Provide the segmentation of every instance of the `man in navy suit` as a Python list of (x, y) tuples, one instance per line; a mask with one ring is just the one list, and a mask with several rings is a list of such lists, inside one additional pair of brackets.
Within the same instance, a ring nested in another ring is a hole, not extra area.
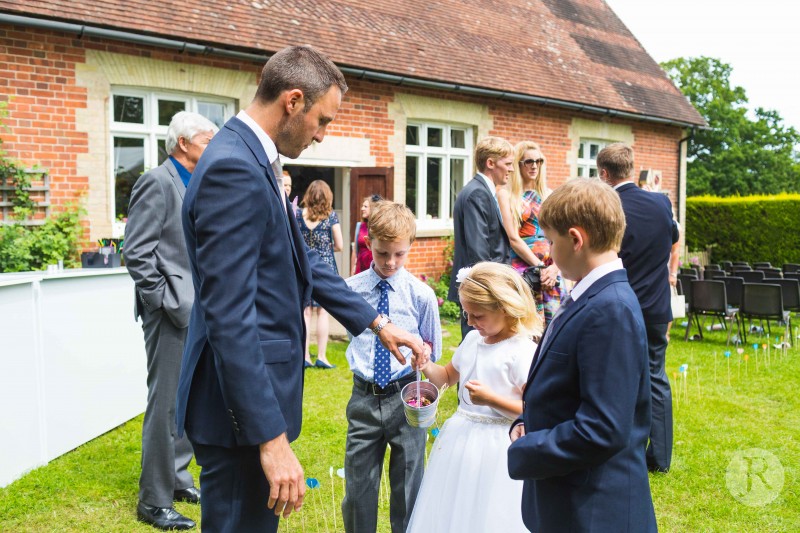
[[(475, 150), (476, 167), (480, 170), (474, 177), (458, 194), (454, 207), (454, 255), (451, 282), (448, 294), (448, 299), (459, 304), (456, 274), (461, 268), (471, 266), (482, 261), (509, 263), (509, 242), (503, 226), (496, 194), (496, 188), (507, 183), (513, 167), (513, 147), (506, 140), (496, 137), (486, 137), (479, 142)], [(462, 338), (472, 329), (462, 316)]]
[(667, 473), (671, 463), (673, 436), (672, 401), (671, 390), (665, 367), (668, 326), (672, 319), (670, 299), (669, 262), (672, 246), (678, 239), (678, 232), (673, 220), (670, 201), (664, 194), (649, 192), (639, 188), (633, 183), (634, 153), (631, 147), (619, 142), (606, 147), (598, 153), (597, 164), (600, 178), (615, 189), (620, 197), (627, 224), (619, 255), (627, 272), (632, 287), (639, 301), (645, 321), (647, 333), (652, 393), (652, 422), (647, 450), (648, 470)]
[(522, 511), (526, 527), (538, 533), (563, 532), (653, 532), (657, 530), (644, 454), (650, 425), (650, 391), (645, 328), (641, 311), (617, 253), (626, 223), (618, 196), (606, 185), (596, 179), (576, 178), (556, 189), (542, 205), (538, 219), (546, 237), (551, 241), (551, 255), (565, 277), (577, 282), (544, 333), (533, 362), (524, 394), (524, 412), (511, 431), (512, 443), (508, 451), (508, 467), (511, 478), (524, 480)]
[(177, 429), (189, 435), (201, 473), (203, 531), (216, 532), (277, 531), (279, 518), (301, 508), (305, 491), (303, 471), (289, 444), (298, 437), (301, 424), (304, 338), (303, 302), (314, 298), (356, 336), (370, 327), (397, 359), (405, 361), (397, 346), (409, 346), (423, 363), (422, 342), (394, 326), (357, 295), (306, 246), (272, 166), (280, 153), (294, 159), (314, 141), (322, 142), (328, 124), (334, 119), (348, 85), (334, 63), (310, 47), (290, 47), (275, 54), (266, 64), (252, 104), (228, 122), (209, 145), (194, 172), (183, 203), (183, 221), (195, 292), (195, 299), (182, 364), (177, 400)]

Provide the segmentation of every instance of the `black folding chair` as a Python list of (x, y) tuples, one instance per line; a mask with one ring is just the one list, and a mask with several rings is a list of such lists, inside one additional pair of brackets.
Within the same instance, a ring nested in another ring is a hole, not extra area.
[(796, 272), (792, 272), (790, 271), (784, 273), (784, 278), (787, 279), (793, 279), (800, 280), (800, 271)]
[[(745, 283), (743, 287), (743, 299), (739, 314), (744, 325), (744, 319), (749, 319), (751, 324), (754, 319), (759, 319), (763, 330), (763, 324), (766, 319), (767, 334), (771, 339), (771, 331), (770, 320), (781, 322), (791, 331), (791, 312), (784, 310), (782, 288), (780, 284)], [(747, 333), (748, 327), (743, 327), (744, 341), (747, 344)]]
[(744, 279), (740, 277), (726, 277), (722, 280), (725, 284), (726, 290), (726, 296), (728, 305), (737, 308), (741, 307), (742, 301), (742, 296), (744, 281)]
[(684, 295), (685, 297), (687, 308), (691, 299), (691, 282), (699, 279), (697, 275), (693, 273), (691, 274), (686, 274), (682, 273), (678, 275), (678, 281), (682, 289), (679, 293)]
[(745, 283), (761, 283), (765, 277), (764, 273), (761, 271), (734, 271), (735, 276), (743, 278)]
[(777, 278), (771, 279), (765, 278), (764, 283), (781, 285), (783, 302), (783, 307), (785, 310), (795, 312), (795, 313), (800, 312), (800, 282), (796, 279), (791, 279)]
[(773, 267), (758, 267), (754, 270), (764, 272), (765, 279), (768, 278), (783, 278), (782, 272), (780, 269)]
[(719, 279), (726, 277), (726, 272), (722, 270), (713, 270), (715, 269), (710, 270), (706, 269), (704, 273), (704, 279), (708, 280)]
[(694, 274), (699, 280), (700, 278), (700, 271), (698, 267), (682, 267), (678, 270), (680, 274)]
[(800, 272), (800, 264), (790, 263), (786, 263), (782, 266), (782, 270), (784, 274), (792, 272)]
[(748, 269), (750, 269), (750, 265), (748, 262), (740, 261), (735, 261), (731, 263), (734, 268), (737, 267), (745, 267)]
[(703, 326), (700, 320), (700, 316), (710, 316), (718, 318), (724, 329), (728, 330), (726, 345), (730, 343), (733, 328), (728, 325), (726, 321), (736, 324), (738, 334), (741, 339), (741, 330), (738, 319), (738, 309), (728, 306), (725, 283), (718, 280), (696, 280), (691, 282), (692, 288), (692, 297), (689, 305), (688, 322), (685, 337), (688, 341), (693, 318), (697, 326), (701, 340), (703, 336)]
[(769, 268), (773, 267), (772, 266), (770, 262), (754, 262), (752, 265), (753, 269), (757, 269), (765, 267)]
[(732, 271), (733, 263), (730, 261), (721, 261), (720, 264), (723, 270), (727, 272), (731, 272)]

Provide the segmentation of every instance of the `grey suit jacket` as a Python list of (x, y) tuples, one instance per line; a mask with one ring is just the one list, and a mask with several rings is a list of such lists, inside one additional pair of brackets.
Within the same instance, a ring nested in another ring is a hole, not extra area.
[(141, 306), (150, 311), (161, 309), (177, 328), (187, 328), (194, 298), (194, 292), (182, 224), (181, 213), (185, 187), (176, 168), (168, 158), (162, 165), (143, 174), (136, 182), (132, 190), (123, 251), (127, 268), (136, 286), (136, 303), (134, 311), (135, 319), (141, 314)]
[(458, 302), (458, 285), (456, 281), (456, 275), (459, 269), (484, 261), (503, 263), (509, 263), (509, 241), (504, 229), (498, 207), (491, 190), (483, 178), (477, 174), (458, 194), (454, 207), (454, 255), (450, 289), (448, 293), (448, 300)]

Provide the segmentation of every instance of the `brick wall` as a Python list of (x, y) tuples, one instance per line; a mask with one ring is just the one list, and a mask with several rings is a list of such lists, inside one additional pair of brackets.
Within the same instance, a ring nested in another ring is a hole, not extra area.
[[(78, 39), (71, 35), (35, 29), (21, 29), (0, 24), (0, 100), (7, 102), (9, 115), (5, 120), (8, 130), (1, 132), (4, 151), (27, 165), (37, 164), (50, 171), (52, 182), (52, 201), (56, 207), (76, 198), (87, 190), (89, 179), (78, 172), (77, 157), (88, 152), (87, 134), (76, 129), (76, 110), (87, 108), (87, 90), (76, 84), (76, 65), (85, 62), (85, 50), (90, 49), (154, 58), (179, 64), (188, 63), (251, 72), (257, 77), (261, 65), (224, 58), (209, 57), (93, 38)], [(348, 80), (350, 88), (335, 122), (328, 129), (328, 135), (368, 139), (377, 166), (393, 166), (396, 159), (389, 146), (396, 127), (388, 112), (397, 92), (441, 99), (443, 107), (453, 101), (469, 102), (487, 106), (493, 124), (491, 134), (504, 137), (513, 143), (527, 139), (539, 142), (547, 158), (548, 185), (556, 187), (571, 177), (570, 163), (574, 158), (570, 124), (575, 117), (612, 124), (624, 124), (633, 130), (637, 170), (649, 168), (662, 170), (663, 188), (671, 191), (670, 196), (674, 204), (677, 196), (678, 144), (683, 132), (679, 128), (646, 124), (571, 112), (554, 108), (470, 97), (440, 91), (403, 87), (361, 80)], [(440, 237), (418, 239), (408, 262), (409, 269), (416, 274), (438, 275), (444, 266), (443, 250), (445, 245)], [(100, 116), (96, 119), (107, 123), (108, 117)]]

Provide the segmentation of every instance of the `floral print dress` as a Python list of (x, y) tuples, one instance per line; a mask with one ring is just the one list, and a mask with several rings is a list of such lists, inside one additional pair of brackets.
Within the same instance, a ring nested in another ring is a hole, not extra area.
[[(296, 218), (300, 227), (301, 233), (307, 245), (318, 253), (321, 258), (334, 272), (338, 272), (334, 255), (334, 247), (332, 229), (333, 226), (340, 223), (337, 215), (333, 210), (330, 214), (327, 219), (321, 221), (312, 229), (309, 228), (302, 215), (302, 210), (296, 211)], [(319, 307), (318, 303), (312, 301), (310, 305), (315, 307)]]
[[(522, 206), (522, 220), (519, 231), (519, 235), (537, 257), (547, 266), (553, 263), (550, 253), (550, 246), (543, 234), (539, 225), (538, 216), (543, 199), (538, 192), (530, 190), (523, 193)], [(559, 308), (563, 293), (562, 281), (560, 280), (552, 289), (545, 289), (533, 295), (536, 301), (537, 311), (542, 319), (545, 327), (551, 321), (555, 313)], [(512, 266), (520, 273), (530, 266), (511, 250)]]

